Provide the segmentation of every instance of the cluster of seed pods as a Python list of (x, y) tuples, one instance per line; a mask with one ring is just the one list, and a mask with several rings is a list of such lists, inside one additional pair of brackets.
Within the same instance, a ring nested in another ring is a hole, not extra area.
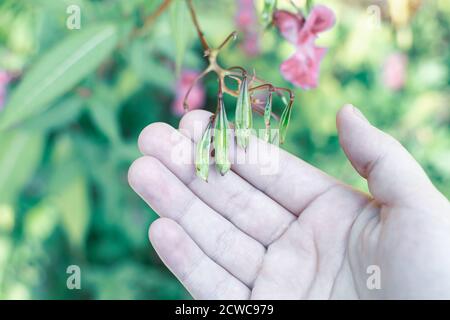
[[(201, 138), (196, 147), (195, 160), (195, 166), (197, 175), (204, 180), (207, 181), (210, 168), (210, 163), (213, 153), (216, 168), (221, 175), (225, 175), (231, 168), (229, 157), (230, 139), (235, 138), (237, 146), (246, 150), (250, 142), (250, 138), (253, 131), (253, 112), (260, 114), (264, 117), (265, 128), (263, 138), (267, 142), (272, 142), (274, 140), (272, 128), (272, 118), (279, 120), (278, 130), (277, 132), (280, 143), (284, 142), (291, 113), (294, 96), (289, 89), (283, 88), (275, 87), (269, 83), (265, 83), (252, 87), (252, 84), (262, 80), (256, 81), (256, 76), (250, 76), (242, 67), (233, 67), (224, 71), (225, 77), (230, 77), (238, 81), (238, 89), (236, 92), (225, 87), (225, 83), (219, 71), (219, 87), (216, 112), (211, 118)], [(223, 97), (225, 88), (225, 92), (237, 97), (235, 110), (233, 131), (228, 120)], [(283, 102), (285, 107), (280, 117), (276, 116), (272, 110), (273, 95), (279, 96)], [(256, 98), (253, 93), (264, 90), (266, 94), (265, 98)], [(285, 97), (285, 92), (289, 93), (289, 99)], [(240, 70), (237, 72), (233, 71), (236, 69)]]
[[(231, 168), (229, 157), (230, 139), (235, 138), (237, 146), (247, 151), (253, 129), (253, 112), (263, 115), (265, 125), (264, 140), (271, 143), (275, 140), (272, 136), (271, 123), (272, 118), (278, 120), (278, 136), (280, 144), (284, 142), (292, 110), (294, 95), (290, 89), (274, 86), (270, 82), (257, 78), (254, 71), (251, 76), (244, 68), (237, 66), (225, 69), (218, 64), (217, 57), (222, 48), (231, 40), (236, 39), (237, 33), (233, 32), (225, 39), (219, 47), (215, 48), (210, 47), (201, 30), (193, 7), (192, 0), (187, 0), (188, 7), (191, 14), (192, 20), (209, 63), (207, 67), (193, 82), (186, 94), (184, 101), (185, 110), (190, 109), (187, 103), (189, 94), (199, 79), (213, 71), (217, 76), (219, 87), (218, 91), (216, 112), (211, 118), (201, 138), (196, 147), (195, 162), (196, 174), (207, 182), (210, 166), (210, 162), (213, 154), (216, 168), (221, 175), (225, 175)], [(232, 132), (227, 116), (223, 97), (225, 93), (237, 98), (235, 110), (234, 129)], [(285, 106), (280, 117), (275, 114), (272, 109), (273, 95), (278, 96)], [(238, 89), (234, 90), (226, 85), (225, 78), (236, 80)], [(261, 99), (254, 93), (262, 91), (266, 93), (265, 98)]]

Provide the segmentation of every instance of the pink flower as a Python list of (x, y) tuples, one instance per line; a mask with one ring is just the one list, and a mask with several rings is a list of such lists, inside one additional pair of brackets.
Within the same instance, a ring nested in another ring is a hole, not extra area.
[(327, 50), (327, 49), (314, 46), (313, 44), (309, 46), (303, 46), (299, 49), (289, 58), (282, 63), (280, 67), (280, 70), (284, 78), (300, 88), (307, 89), (314, 88), (317, 86), (319, 73), (320, 63)]
[(386, 59), (383, 66), (383, 72), (382, 77), (384, 85), (388, 88), (395, 91), (401, 89), (404, 85), (406, 80), (407, 74), (407, 69), (408, 59), (406, 55), (400, 52), (396, 52), (389, 55)]
[(11, 79), (11, 77), (6, 71), (0, 70), (0, 110), (2, 109), (5, 103), (7, 90), (7, 86), (9, 83)]
[(243, 50), (247, 55), (252, 56), (258, 55), (260, 51), (259, 40), (259, 35), (258, 20), (255, 6), (253, 0), (236, 0), (238, 10), (235, 19), (236, 24), (238, 28), (243, 34), (243, 41), (241, 46)]
[(306, 19), (302, 14), (295, 14), (287, 11), (281, 10), (276, 11), (273, 18), (275, 26), (278, 28), (282, 36), (296, 47), (296, 51), (292, 56), (281, 64), (280, 71), (284, 78), (295, 85), (304, 89), (309, 89), (317, 86), (320, 66), (321, 61), (327, 50), (315, 45), (315, 40), (320, 32), (330, 29), (335, 24), (335, 17), (333, 12), (328, 8), (322, 5), (318, 5), (313, 7), (309, 15)]
[(283, 10), (277, 10), (274, 14), (273, 18), (273, 22), (280, 32), (282, 36), (290, 42), (294, 44), (298, 44), (298, 36), (300, 33), (304, 24), (305, 24), (305, 19), (303, 15), (291, 13), (291, 12)]
[(305, 35), (317, 36), (318, 33), (323, 32), (333, 27), (335, 23), (335, 16), (332, 10), (322, 5), (318, 5), (313, 7), (313, 8), (305, 23), (304, 27), (301, 32)]
[[(180, 75), (175, 87), (176, 93), (175, 99), (172, 104), (172, 112), (176, 115), (182, 115), (184, 112), (184, 106), (183, 104), (185, 96), (187, 92), (199, 74), (197, 71), (191, 70), (183, 70)], [(206, 95), (204, 87), (201, 83), (197, 82), (192, 89), (187, 100), (190, 109), (197, 109), (203, 107), (205, 102)]]

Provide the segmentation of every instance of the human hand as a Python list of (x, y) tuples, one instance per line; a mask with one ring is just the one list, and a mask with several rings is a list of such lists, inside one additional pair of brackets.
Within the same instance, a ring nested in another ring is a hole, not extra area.
[[(135, 161), (129, 171), (129, 184), (161, 217), (152, 224), (149, 231), (150, 240), (163, 261), (196, 299), (355, 299), (450, 298), (450, 206), (448, 200), (435, 189), (420, 166), (396, 140), (372, 126), (355, 107), (345, 105), (337, 115), (337, 124), (341, 146), (354, 167), (361, 176), (367, 179), (370, 195), (364, 194), (342, 183), (275, 146), (266, 146), (265, 159), (269, 161), (279, 161), (279, 170), (273, 175), (260, 175), (260, 164), (232, 164), (232, 170), (222, 177), (214, 170), (210, 170), (208, 183), (196, 177), (193, 161), (194, 145), (191, 140), (198, 141), (203, 131), (193, 129), (200, 122), (204, 128), (211, 114), (205, 111), (191, 111), (180, 121), (180, 132), (166, 124), (154, 123), (143, 130), (139, 139), (139, 147), (144, 156)], [(369, 266), (378, 266), (380, 273), (381, 289), (371, 291), (367, 285)], [(253, 137), (246, 154), (258, 153), (256, 145), (265, 143)], [(189, 163), (174, 161), (174, 152), (189, 154)], [(232, 147), (236, 155), (243, 154), (244, 150)]]

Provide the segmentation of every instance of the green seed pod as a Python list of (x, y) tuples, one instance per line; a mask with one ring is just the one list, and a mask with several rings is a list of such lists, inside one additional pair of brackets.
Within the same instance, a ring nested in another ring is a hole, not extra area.
[(284, 109), (280, 119), (279, 130), (280, 142), (281, 144), (284, 143), (288, 127), (290, 120), (292, 108), (292, 105), (288, 104), (290, 105), (287, 105), (285, 109)]
[(235, 114), (236, 136), (237, 140), (237, 144), (244, 149), (248, 146), (252, 127), (252, 113), (250, 97), (248, 89), (248, 81), (245, 76), (242, 82), (241, 82), (239, 95), (237, 101)]
[(271, 139), (270, 124), (271, 120), (272, 108), (272, 92), (269, 92), (269, 95), (266, 102), (264, 113), (265, 130), (264, 139), (268, 143)]
[(219, 109), (215, 121), (214, 143), (216, 167), (221, 175), (225, 175), (229, 171), (231, 166), (228, 155), (229, 144), (228, 137), (229, 126), (222, 98), (219, 98)]
[(196, 148), (195, 164), (196, 172), (197, 176), (201, 178), (207, 182), (208, 177), (210, 160), (211, 137), (212, 125), (212, 121), (210, 120), (200, 141), (197, 143)]

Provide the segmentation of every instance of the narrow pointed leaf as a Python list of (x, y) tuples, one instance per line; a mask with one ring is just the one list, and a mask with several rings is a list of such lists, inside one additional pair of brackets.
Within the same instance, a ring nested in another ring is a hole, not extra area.
[(5, 133), (0, 133), (0, 204), (5, 203), (14, 202), (22, 189), (26, 186), (41, 161), (44, 152), (45, 144), (45, 135), (37, 132), (16, 131), (18, 130)]
[(189, 38), (189, 28), (186, 28), (186, 24), (188, 23), (188, 18), (187, 16), (188, 12), (185, 1), (175, 1), (170, 7), (169, 11), (170, 13), (170, 24), (172, 36), (175, 42), (175, 64), (176, 74), (179, 75), (185, 54)]
[(198, 143), (196, 147), (196, 155), (195, 159), (196, 173), (199, 177), (206, 181), (207, 181), (209, 172), (210, 156), (211, 141), (212, 121), (210, 121), (201, 139)]
[(252, 113), (250, 97), (248, 89), (248, 81), (245, 77), (241, 83), (240, 92), (237, 100), (235, 120), (236, 126), (236, 134), (237, 142), (240, 147), (245, 148), (248, 146), (252, 127)]
[(24, 78), (14, 91), (0, 118), (0, 130), (9, 128), (48, 109), (54, 101), (72, 88), (102, 63), (110, 54), (116, 46), (118, 39), (117, 28), (113, 25), (108, 24), (89, 27), (73, 34), (62, 41), (43, 55), (30, 71), (26, 73)]
[(219, 99), (220, 106), (218, 114), (215, 120), (214, 144), (215, 154), (215, 158), (216, 166), (221, 175), (225, 175), (229, 170), (231, 165), (228, 156), (229, 143), (228, 139), (228, 135), (229, 127), (224, 106), (222, 99)]

